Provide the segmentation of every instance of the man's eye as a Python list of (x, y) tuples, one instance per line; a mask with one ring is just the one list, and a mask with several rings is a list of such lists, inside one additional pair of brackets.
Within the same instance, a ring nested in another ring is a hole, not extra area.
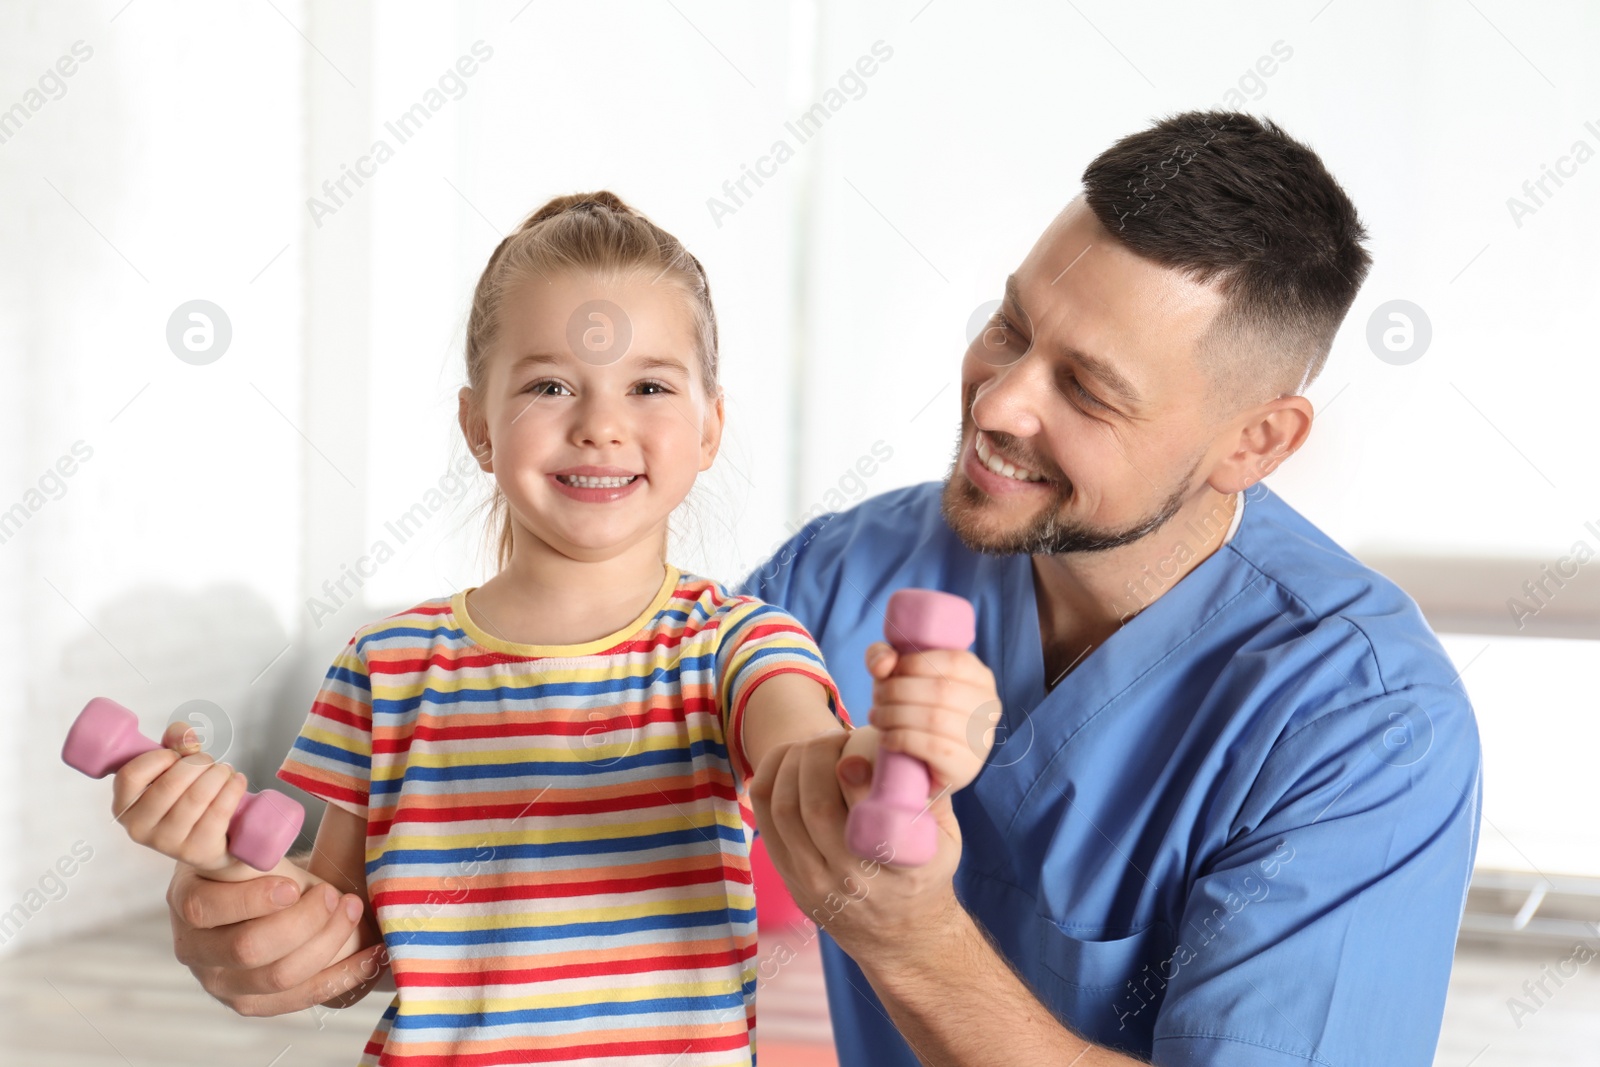
[(1003, 313), (996, 311), (991, 318), (982, 335), (982, 340), (985, 346), (991, 348), (1007, 347), (1021, 343), (1021, 337), (1011, 322)]
[(1070, 377), (1069, 386), (1075, 396), (1087, 404), (1098, 409), (1109, 409), (1109, 406), (1100, 401), (1083, 387), (1076, 377)]

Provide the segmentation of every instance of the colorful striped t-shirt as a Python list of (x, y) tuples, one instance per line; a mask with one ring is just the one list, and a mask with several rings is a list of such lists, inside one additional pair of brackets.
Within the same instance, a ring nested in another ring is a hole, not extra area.
[(397, 991), (359, 1059), (361, 1065), (420, 1067), (584, 1062), (619, 1067), (746, 1067), (754, 1064), (756, 926), (748, 850), (752, 828), (740, 738), (744, 706), (761, 680), (797, 671), (822, 683), (837, 718), (850, 722), (811, 635), (783, 610), (669, 566), (656, 598), (640, 616), (616, 634), (578, 645), (522, 646), (488, 635), (467, 613), (464, 592), (427, 602), (359, 629), (331, 666), (279, 778), (367, 819), (366, 874), (369, 900), (385, 939)]

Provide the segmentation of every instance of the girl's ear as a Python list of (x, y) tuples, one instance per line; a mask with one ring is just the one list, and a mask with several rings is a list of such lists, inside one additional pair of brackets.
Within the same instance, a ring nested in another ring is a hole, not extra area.
[(719, 387), (713, 403), (709, 407), (703, 424), (702, 445), (702, 462), (699, 471), (705, 471), (712, 466), (719, 450), (725, 420), (724, 394)]
[(470, 386), (463, 386), (458, 393), (458, 421), (469, 449), (483, 472), (493, 473), (491, 446), (486, 422), (476, 411)]

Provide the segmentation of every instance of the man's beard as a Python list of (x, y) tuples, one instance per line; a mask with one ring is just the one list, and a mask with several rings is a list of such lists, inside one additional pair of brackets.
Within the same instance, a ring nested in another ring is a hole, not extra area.
[(1029, 523), (1015, 531), (992, 533), (972, 517), (972, 512), (982, 507), (990, 498), (959, 470), (966, 432), (964, 427), (958, 435), (955, 455), (941, 495), (941, 512), (948, 525), (966, 547), (975, 552), (996, 555), (1027, 554), (1057, 554), (1104, 551), (1132, 543), (1159, 529), (1180, 509), (1188, 494), (1188, 485), (1198, 462), (1152, 515), (1120, 530), (1099, 530), (1078, 522), (1061, 520), (1060, 513), (1073, 491), (1065, 479), (1053, 479), (1046, 483), (1052, 491), (1052, 501)]

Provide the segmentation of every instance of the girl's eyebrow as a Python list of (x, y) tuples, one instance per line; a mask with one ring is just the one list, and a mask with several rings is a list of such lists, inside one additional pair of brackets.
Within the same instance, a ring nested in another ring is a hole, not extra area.
[[(640, 357), (632, 362), (642, 370), (671, 370), (687, 376), (689, 372), (685, 363), (677, 357), (653, 355)], [(535, 352), (522, 355), (514, 361), (511, 368), (513, 372), (531, 365), (554, 365), (566, 362), (567, 358), (545, 352)]]
[(557, 364), (562, 362), (561, 358), (549, 353), (538, 352), (521, 355), (513, 363), (511, 369), (515, 371), (525, 366), (537, 364)]
[(642, 369), (653, 370), (673, 370), (686, 376), (688, 375), (688, 368), (682, 361), (674, 357), (664, 356), (643, 356), (637, 362)]

